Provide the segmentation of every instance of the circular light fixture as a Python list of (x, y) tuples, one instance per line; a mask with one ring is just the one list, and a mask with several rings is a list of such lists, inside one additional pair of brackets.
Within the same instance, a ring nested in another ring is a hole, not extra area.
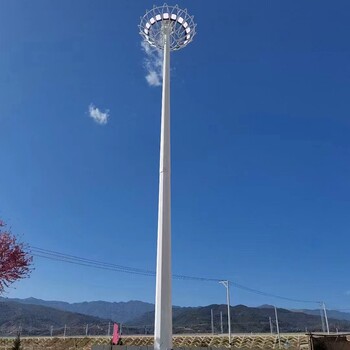
[(161, 49), (163, 49), (164, 45), (163, 34), (162, 29), (164, 25), (171, 25), (170, 36), (170, 50), (178, 50), (185, 46), (192, 41), (195, 34), (196, 25), (194, 22), (193, 17), (188, 14), (186, 9), (182, 10), (177, 6), (169, 6), (165, 4), (162, 6), (154, 6), (152, 10), (147, 11), (145, 15), (141, 19), (140, 26), (139, 24), (140, 33), (151, 46)]

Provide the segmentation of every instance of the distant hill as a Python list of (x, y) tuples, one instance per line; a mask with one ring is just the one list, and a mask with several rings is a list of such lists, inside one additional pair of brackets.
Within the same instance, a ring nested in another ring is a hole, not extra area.
[(17, 299), (4, 298), (0, 297), (0, 301), (14, 301), (23, 304), (40, 305), (55, 308), (61, 310), (84, 314), (112, 320), (116, 322), (124, 323), (141, 316), (145, 313), (154, 310), (154, 304), (139, 301), (117, 302), (96, 301), (75, 303), (70, 303), (59, 301), (47, 301), (35, 298)]
[(267, 304), (263, 304), (263, 305), (258, 306), (258, 308), (264, 309), (268, 308), (266, 309), (271, 309), (275, 307), (272, 305)]
[[(174, 308), (173, 313), (173, 320), (174, 332), (179, 333), (198, 333), (211, 332), (211, 309), (213, 309), (214, 317), (214, 327), (216, 333), (220, 333), (220, 311), (223, 315), (223, 324), (224, 332), (227, 332), (227, 305), (208, 305), (210, 306), (191, 308)], [(274, 332), (276, 329), (274, 308), (267, 305), (263, 307), (249, 307), (242, 305), (231, 307), (231, 322), (232, 332), (239, 333), (251, 333), (270, 332), (269, 318), (270, 316), (273, 322)], [(305, 332), (306, 328), (309, 331), (321, 331), (322, 329), (320, 317), (315, 315), (309, 315), (305, 313), (286, 310), (286, 309), (278, 309), (279, 327), (281, 332)], [(154, 312), (150, 312), (137, 319), (133, 320), (132, 324), (136, 326), (147, 326), (151, 332), (153, 328)], [(338, 320), (330, 318), (329, 321), (330, 328), (335, 331), (335, 327), (342, 331), (350, 331), (350, 321)]]
[(62, 336), (65, 325), (67, 326), (66, 335), (75, 334), (84, 334), (87, 323), (89, 328), (89, 334), (101, 334), (105, 335), (108, 329), (108, 320), (103, 319), (96, 317), (81, 314), (64, 311), (39, 305), (25, 304), (12, 301), (0, 301), (0, 335), (15, 335), (21, 329), (22, 335), (49, 335), (51, 326), (53, 327), (54, 334), (60, 333)]
[[(345, 320), (350, 321), (350, 313), (346, 312), (342, 312), (335, 310), (327, 310), (327, 315), (328, 317), (340, 320)], [(297, 311), (305, 313), (311, 315), (320, 315), (320, 310), (318, 309), (313, 310), (307, 309), (302, 309), (300, 310), (294, 310), (292, 311)]]

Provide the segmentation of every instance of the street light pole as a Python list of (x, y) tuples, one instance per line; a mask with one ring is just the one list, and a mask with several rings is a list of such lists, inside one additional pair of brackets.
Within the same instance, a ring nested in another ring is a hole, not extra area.
[(231, 324), (230, 307), (230, 282), (229, 280), (226, 280), (218, 282), (223, 285), (226, 289), (227, 306), (228, 310), (228, 330), (229, 344), (231, 347)]
[(273, 334), (272, 319), (273, 318), (269, 317), (270, 331), (271, 336)]
[(221, 334), (223, 334), (223, 315), (221, 310), (220, 312), (220, 324)]
[(328, 319), (327, 315), (326, 306), (324, 302), (322, 302), (322, 303), (324, 314), (326, 326), (327, 334), (330, 334)]
[(276, 325), (276, 329), (278, 337), (279, 345), (280, 348), (281, 346), (281, 342), (280, 335), (279, 324), (277, 310), (276, 306), (274, 306), (275, 313)]
[(171, 264), (171, 189), (170, 172), (171, 168), (170, 153), (170, 52), (184, 47), (194, 39), (196, 25), (193, 19), (188, 13), (177, 6), (169, 6), (166, 3), (162, 6), (155, 6), (142, 17), (139, 27), (141, 36), (151, 47), (155, 47), (163, 52), (163, 71), (161, 125), (160, 156), (159, 179), (158, 221), (157, 242), (157, 252), (155, 313), (154, 350), (168, 350), (172, 349), (172, 287)]
[(164, 42), (163, 57), (163, 80), (161, 124), (160, 158), (159, 179), (158, 225), (157, 261), (155, 319), (155, 349), (158, 350), (162, 349), (162, 343), (165, 349), (172, 349), (172, 314), (171, 261), (171, 210), (170, 157), (170, 58), (170, 52), (169, 39), (170, 27), (165, 25), (163, 27)]

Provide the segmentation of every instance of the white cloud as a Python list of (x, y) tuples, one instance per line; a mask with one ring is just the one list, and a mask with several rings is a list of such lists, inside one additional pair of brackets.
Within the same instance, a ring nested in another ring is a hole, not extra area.
[(156, 71), (150, 71), (145, 77), (147, 81), (150, 86), (160, 86), (161, 84), (161, 82), (159, 76)]
[(158, 49), (151, 47), (146, 41), (142, 41), (141, 44), (142, 48), (146, 55), (144, 62), (144, 66), (147, 73), (145, 77), (147, 81), (150, 86), (161, 86), (162, 82), (162, 70), (163, 66), (162, 57), (162, 51)]
[(90, 104), (89, 107), (89, 116), (97, 123), (101, 125), (105, 125), (107, 123), (109, 116), (109, 110), (106, 110), (103, 112), (98, 108), (92, 104)]

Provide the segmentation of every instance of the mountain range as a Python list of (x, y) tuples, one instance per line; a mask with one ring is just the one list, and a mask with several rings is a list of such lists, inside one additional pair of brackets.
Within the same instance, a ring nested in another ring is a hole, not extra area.
[[(228, 328), (227, 315), (227, 305), (210, 305), (205, 307), (185, 308), (173, 308), (173, 323), (174, 331), (178, 333), (204, 333), (211, 332), (211, 310), (213, 310), (214, 328), (215, 333), (221, 333), (220, 318), (220, 312), (223, 318), (223, 331), (227, 332)], [(248, 307), (243, 305), (231, 306), (231, 328), (233, 333), (261, 333), (270, 332), (270, 317), (273, 331), (276, 332), (275, 311), (273, 306), (257, 307)], [(280, 332), (294, 332), (317, 331), (322, 331), (322, 324), (320, 314), (316, 315), (309, 314), (302, 312), (278, 308), (278, 316)], [(350, 321), (328, 318), (330, 329), (334, 331), (338, 330), (346, 331), (350, 331)], [(145, 314), (139, 318), (133, 320), (133, 324), (138, 326), (145, 325), (152, 331), (153, 329), (154, 311)]]
[(96, 301), (75, 303), (71, 303), (59, 301), (49, 301), (33, 298), (20, 299), (10, 298), (12, 299), (0, 297), (0, 301), (12, 301), (25, 304), (45, 306), (65, 311), (93, 316), (105, 319), (111, 319), (117, 322), (124, 323), (131, 321), (147, 312), (154, 310), (154, 304), (139, 301), (117, 302)]
[(64, 331), (66, 335), (84, 334), (88, 325), (89, 334), (101, 334), (105, 335), (107, 330), (109, 320), (102, 319), (97, 317), (76, 313), (68, 312), (45, 306), (22, 303), (11, 301), (0, 301), (0, 336), (16, 335), (18, 331), (25, 335), (50, 335), (51, 331), (53, 335), (63, 335)]
[[(350, 313), (346, 312), (342, 312), (337, 310), (327, 310), (327, 316), (334, 319), (342, 320), (346, 320), (350, 321)], [(298, 311), (311, 315), (320, 315), (320, 310), (318, 309), (311, 310), (309, 309), (303, 309), (299, 310), (292, 310), (294, 311)]]
[[(117, 302), (98, 301), (75, 303), (70, 303), (59, 301), (48, 301), (34, 298), (20, 299), (12, 299), (0, 297), (0, 334), (15, 332), (20, 326), (29, 334), (40, 334), (44, 332), (49, 333), (52, 325), (54, 332), (62, 332), (65, 324), (72, 333), (74, 329), (82, 335), (88, 325), (88, 334), (101, 334), (106, 335), (108, 331), (107, 326), (113, 322), (123, 323), (123, 333), (152, 333), (154, 320), (154, 304), (139, 301)], [(173, 307), (173, 319), (174, 333), (202, 333), (211, 332), (211, 310), (213, 310), (214, 330), (217, 334), (221, 332), (220, 314), (222, 316), (223, 331), (227, 333), (227, 305), (214, 305), (200, 307)], [(259, 307), (248, 307), (243, 305), (231, 306), (231, 319), (232, 331), (237, 333), (248, 332), (258, 333), (263, 332), (270, 332), (270, 319), (271, 317), (272, 331), (276, 331), (274, 307), (270, 305), (263, 305)], [(290, 310), (278, 308), (279, 327), (281, 332), (322, 331), (320, 310)], [(350, 314), (328, 309), (329, 326), (331, 330), (350, 331)]]

